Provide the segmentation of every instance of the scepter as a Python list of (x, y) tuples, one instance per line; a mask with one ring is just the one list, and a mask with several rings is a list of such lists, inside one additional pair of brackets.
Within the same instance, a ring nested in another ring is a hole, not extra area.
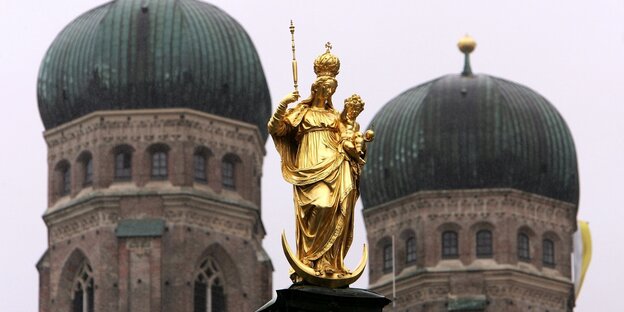
[(292, 20), (291, 19), (289, 30), (290, 28), (292, 47), (292, 57), (293, 55), (292, 62), (292, 69), (293, 73), (294, 89), (295, 89), (294, 93), (298, 96), (298, 84), (297, 63), (295, 53), (295, 41), (294, 37), (295, 27)]

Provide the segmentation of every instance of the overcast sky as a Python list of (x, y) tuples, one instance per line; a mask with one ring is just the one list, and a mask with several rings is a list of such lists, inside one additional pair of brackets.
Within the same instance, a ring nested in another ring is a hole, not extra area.
[[(342, 63), (335, 103), (354, 93), (360, 94), (367, 104), (359, 120), (364, 126), (384, 104), (406, 89), (449, 73), (460, 73), (464, 59), (455, 46), (459, 38), (467, 32), (477, 40), (477, 49), (472, 55), (472, 71), (509, 79), (529, 87), (548, 98), (564, 117), (574, 137), (578, 154), (581, 188), (579, 219), (589, 220), (594, 242), (594, 256), (576, 311), (619, 311), (624, 269), (622, 265), (624, 230), (624, 209), (622, 201), (624, 138), (624, 0), (568, 1), (519, 0), (515, 1), (319, 1), (266, 1), (211, 0), (243, 25), (256, 45), (269, 85), (274, 105), (292, 89), (289, 20), (295, 19), (300, 82), (301, 90), (308, 90), (313, 78), (312, 61), (323, 49), (325, 41), (331, 41)], [(107, 1), (88, 0), (22, 1), (18, 0), (0, 0), (0, 106), (0, 132), (2, 147), (0, 155), (0, 278), (0, 311), (36, 311), (38, 299), (38, 277), (35, 264), (46, 249), (46, 229), (41, 217), (46, 207), (47, 178), (46, 151), (36, 99), (37, 70), (48, 46), (65, 25), (84, 12)], [(263, 216), (268, 235), (263, 242), (275, 265), (274, 284), (275, 289), (289, 286), (287, 267), (279, 245), (279, 234), (284, 228), (294, 244), (294, 218), (291, 205), (290, 186), (283, 181), (279, 172), (279, 161), (272, 142), (268, 140), (263, 179)], [(366, 236), (359, 207), (355, 241), (347, 263), (352, 267), (357, 263)], [(367, 287), (365, 276), (356, 286)]]

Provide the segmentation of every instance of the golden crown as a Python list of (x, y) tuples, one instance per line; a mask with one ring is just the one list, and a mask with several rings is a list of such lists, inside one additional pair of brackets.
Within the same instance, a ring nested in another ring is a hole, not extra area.
[(325, 45), (326, 49), (326, 52), (316, 58), (314, 62), (314, 71), (317, 77), (326, 76), (335, 77), (338, 75), (340, 67), (340, 62), (338, 58), (330, 52), (332, 47), (329, 42)]

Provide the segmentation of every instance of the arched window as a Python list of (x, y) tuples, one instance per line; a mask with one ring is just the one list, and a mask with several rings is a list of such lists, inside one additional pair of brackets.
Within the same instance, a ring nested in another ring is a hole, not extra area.
[(205, 148), (201, 147), (196, 150), (193, 156), (193, 170), (194, 180), (199, 182), (206, 183), (208, 180), (208, 173), (207, 175), (208, 163), (207, 164), (209, 152)]
[(77, 181), (78, 183), (82, 182), (82, 186), (90, 186), (93, 182), (93, 161), (91, 153), (85, 151), (79, 156), (78, 161), (81, 165), (81, 169), (79, 173), (81, 174), (82, 181)]
[(155, 179), (166, 179), (168, 175), (168, 169), (167, 156), (168, 156), (166, 151), (159, 151), (152, 152), (151, 171), (151, 177)]
[(86, 263), (84, 263), (76, 276), (73, 284), (72, 297), (72, 312), (94, 312), (94, 286), (93, 273), (91, 267)]
[(93, 160), (90, 156), (84, 164), (84, 174), (83, 185), (91, 185), (93, 182)]
[(61, 195), (68, 195), (71, 191), (71, 172), (70, 167), (69, 165), (62, 169), (62, 186)]
[(150, 176), (153, 179), (167, 179), (168, 175), (168, 153), (170, 149), (166, 144), (159, 143), (152, 145), (146, 150), (146, 154), (149, 158), (147, 159), (149, 164)]
[(530, 243), (528, 235), (524, 233), (519, 233), (517, 239), (517, 250), (518, 258), (519, 260), (528, 261), (530, 260)]
[(224, 188), (234, 190), (236, 189), (236, 167), (238, 162), (236, 157), (232, 155), (228, 155), (223, 158), (222, 165), (222, 184)]
[(406, 240), (406, 246), (405, 244), (406, 252), (406, 263), (413, 263), (416, 261), (416, 257), (417, 253), (416, 252), (416, 239), (413, 235)]
[(207, 182), (207, 175), (206, 168), (207, 168), (206, 164), (207, 160), (205, 156), (206, 155), (196, 153), (194, 156), (194, 178), (196, 181), (203, 182)]
[(201, 263), (200, 268), (194, 283), (194, 312), (222, 312), (226, 311), (226, 300), (224, 290), (223, 277), (216, 263), (211, 259), (206, 259)]
[(128, 150), (124, 149), (115, 153), (115, 174), (114, 176), (116, 180), (128, 180), (132, 178), (132, 153)]
[(487, 230), (481, 230), (476, 233), (476, 253), (477, 257), (482, 258), (488, 258), (492, 257), (493, 253), (493, 244), (492, 235), (491, 231)]
[(458, 237), (456, 231), (445, 231), (442, 235), (442, 258), (456, 258), (459, 256), (458, 251)]
[(64, 196), (70, 194), (71, 190), (71, 168), (69, 163), (67, 160), (63, 160), (56, 165), (56, 170), (55, 178), (56, 182), (54, 183), (56, 191), (59, 196)]
[(392, 271), (393, 267), (393, 251), (392, 244), (385, 244), (383, 248), (383, 271), (386, 273)]
[(555, 266), (555, 252), (554, 243), (552, 240), (548, 239), (544, 239), (543, 242), (543, 249), (542, 253), (543, 257), (542, 256), (543, 264), (547, 266)]

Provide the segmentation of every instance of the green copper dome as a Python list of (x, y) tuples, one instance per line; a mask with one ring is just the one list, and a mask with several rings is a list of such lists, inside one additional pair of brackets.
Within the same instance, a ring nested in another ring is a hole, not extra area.
[(371, 125), (376, 134), (374, 142), (370, 143), (361, 186), (364, 208), (370, 208), (424, 190), (445, 190), (495, 188), (511, 188), (568, 202), (578, 204), (579, 188), (576, 153), (572, 137), (565, 122), (555, 108), (542, 96), (526, 87), (506, 80), (486, 75), (472, 75), (468, 64), (462, 75), (447, 75), (408, 90), (387, 103), (373, 119)]
[(98, 110), (110, 110), (184, 107), (239, 120), (257, 125), (266, 139), (266, 122), (270, 115), (271, 106), (269, 92), (260, 61), (250, 38), (241, 26), (231, 17), (215, 6), (195, 0), (116, 0), (95, 8), (79, 17), (66, 27), (57, 37), (47, 52), (40, 67), (38, 82), (38, 100), (40, 113), (46, 130)]

